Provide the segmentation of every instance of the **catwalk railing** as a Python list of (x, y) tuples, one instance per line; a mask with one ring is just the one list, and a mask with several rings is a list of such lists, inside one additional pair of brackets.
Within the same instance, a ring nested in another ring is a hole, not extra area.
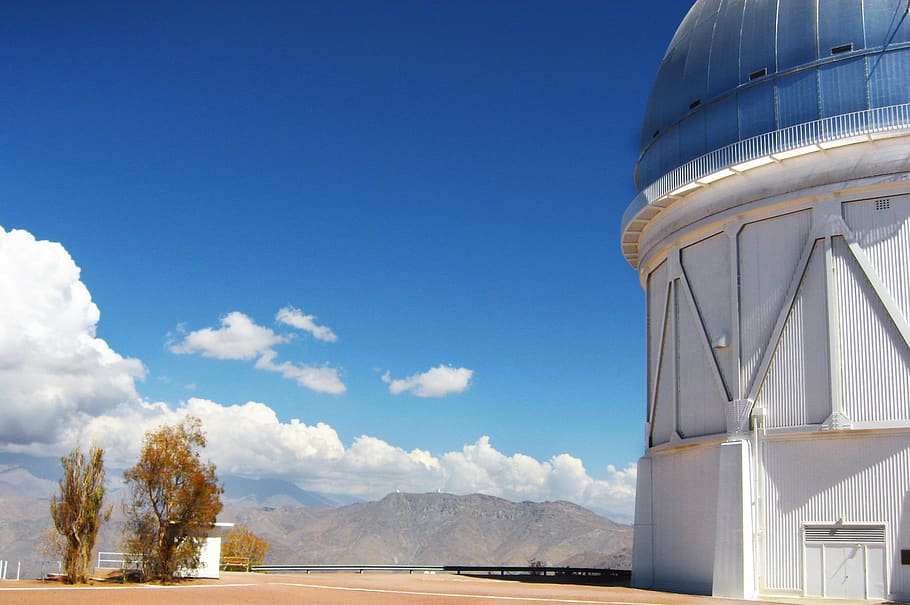
[(667, 173), (640, 191), (624, 213), (622, 223), (623, 232), (642, 210), (652, 203), (691, 183), (722, 170), (759, 158), (812, 145), (828, 143), (863, 135), (874, 136), (891, 132), (910, 131), (910, 104), (901, 104), (833, 116), (792, 126), (756, 136), (724, 146), (683, 164)]

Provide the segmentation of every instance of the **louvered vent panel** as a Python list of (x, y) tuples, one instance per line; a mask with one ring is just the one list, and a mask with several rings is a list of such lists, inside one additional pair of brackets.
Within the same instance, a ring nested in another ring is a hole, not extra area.
[(885, 526), (872, 526), (826, 525), (824, 526), (804, 526), (804, 533), (806, 542), (884, 543), (885, 541)]

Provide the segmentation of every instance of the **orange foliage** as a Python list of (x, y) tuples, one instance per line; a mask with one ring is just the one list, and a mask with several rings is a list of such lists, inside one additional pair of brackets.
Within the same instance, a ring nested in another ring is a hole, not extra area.
[(126, 514), (127, 537), (125, 546), (129, 552), (139, 555), (138, 563), (148, 577), (170, 581), (181, 571), (195, 569), (198, 565), (201, 546), (222, 507), (220, 496), (223, 490), (217, 481), (214, 464), (201, 462), (199, 451), (206, 443), (200, 419), (187, 417), (180, 425), (162, 427), (145, 435), (144, 447), (136, 466), (124, 472), (124, 476), (131, 489)]

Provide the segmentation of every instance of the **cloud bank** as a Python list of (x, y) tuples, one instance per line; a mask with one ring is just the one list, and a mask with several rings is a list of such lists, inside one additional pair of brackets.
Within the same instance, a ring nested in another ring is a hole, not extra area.
[[(423, 449), (406, 450), (372, 436), (360, 435), (347, 447), (333, 428), (321, 422), (310, 426), (296, 419), (283, 423), (267, 404), (252, 401), (241, 405), (226, 405), (200, 398), (192, 398), (174, 409), (160, 402), (125, 405), (87, 421), (78, 432), (105, 445), (110, 465), (125, 467), (135, 463), (144, 433), (165, 423), (174, 424), (190, 414), (201, 419), (207, 434), (206, 456), (215, 462), (220, 473), (252, 477), (275, 477), (288, 480), (307, 490), (377, 499), (395, 490), (418, 492), (483, 493), (512, 500), (568, 500), (621, 519), (629, 519), (634, 505), (635, 465), (630, 463), (625, 469), (607, 468), (606, 479), (592, 479), (580, 459), (564, 453), (542, 462), (520, 453), (509, 456), (495, 449), (486, 435), (460, 449), (437, 456)], [(74, 440), (75, 430), (63, 436)], [(41, 448), (25, 448), (36, 454)]]
[[(37, 240), (26, 231), (0, 229), (0, 404), (0, 451), (57, 457), (79, 443), (98, 442), (105, 447), (107, 464), (114, 469), (134, 465), (145, 432), (192, 414), (203, 421), (209, 442), (204, 455), (214, 460), (220, 473), (254, 477), (277, 477), (293, 482), (303, 489), (375, 499), (395, 490), (421, 492), (484, 493), (514, 500), (569, 500), (624, 519), (630, 517), (634, 502), (635, 466), (607, 469), (605, 479), (593, 479), (579, 459), (564, 453), (543, 461), (518, 453), (510, 455), (497, 451), (485, 435), (461, 449), (436, 455), (425, 449), (406, 450), (373, 436), (361, 435), (347, 445), (327, 423), (309, 425), (297, 419), (282, 421), (271, 407), (261, 402), (228, 405), (196, 397), (176, 405), (143, 400), (135, 385), (146, 375), (142, 362), (119, 355), (95, 333), (100, 314), (80, 276), (80, 270), (61, 244)], [(289, 338), (257, 324), (241, 312), (226, 314), (219, 326), (185, 333), (183, 340), (170, 346), (179, 353), (193, 353), (220, 359), (251, 360), (262, 370), (273, 371), (315, 390), (340, 393), (344, 388), (334, 369), (275, 361), (274, 347)], [(442, 365), (399, 381), (384, 377), (392, 392), (430, 397), (465, 391), (474, 371)], [(309, 326), (326, 337), (312, 317), (286, 307), (285, 319)]]
[(416, 374), (404, 379), (392, 379), (388, 370), (382, 377), (383, 382), (389, 385), (389, 392), (395, 395), (405, 392), (409, 392), (419, 397), (441, 397), (452, 394), (463, 393), (468, 387), (475, 371), (465, 368), (456, 368), (444, 365), (440, 365), (425, 372)]

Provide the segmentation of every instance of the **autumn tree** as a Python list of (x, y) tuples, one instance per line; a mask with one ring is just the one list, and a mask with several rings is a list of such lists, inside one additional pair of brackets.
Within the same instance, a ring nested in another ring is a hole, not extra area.
[(86, 582), (92, 559), (92, 552), (100, 526), (110, 517), (110, 508), (103, 508), (105, 470), (103, 463), (103, 449), (94, 445), (86, 457), (78, 447), (61, 459), (63, 477), (59, 482), (59, 493), (51, 496), (50, 511), (54, 526), (61, 539), (57, 544), (62, 552), (64, 579), (67, 583)]
[(123, 474), (130, 489), (129, 498), (126, 504), (126, 548), (132, 553), (142, 555), (138, 563), (147, 577), (167, 582), (173, 580), (179, 571), (198, 568), (201, 547), (222, 508), (221, 495), (224, 491), (218, 483), (214, 464), (201, 462), (199, 450), (205, 447), (206, 441), (199, 418), (187, 417), (182, 423), (172, 426), (166, 425), (145, 434), (144, 445), (138, 463)]
[(237, 557), (245, 559), (247, 567), (262, 563), (266, 554), (271, 547), (266, 540), (250, 531), (246, 525), (240, 524), (224, 534), (222, 545), (222, 552), (224, 557)]

